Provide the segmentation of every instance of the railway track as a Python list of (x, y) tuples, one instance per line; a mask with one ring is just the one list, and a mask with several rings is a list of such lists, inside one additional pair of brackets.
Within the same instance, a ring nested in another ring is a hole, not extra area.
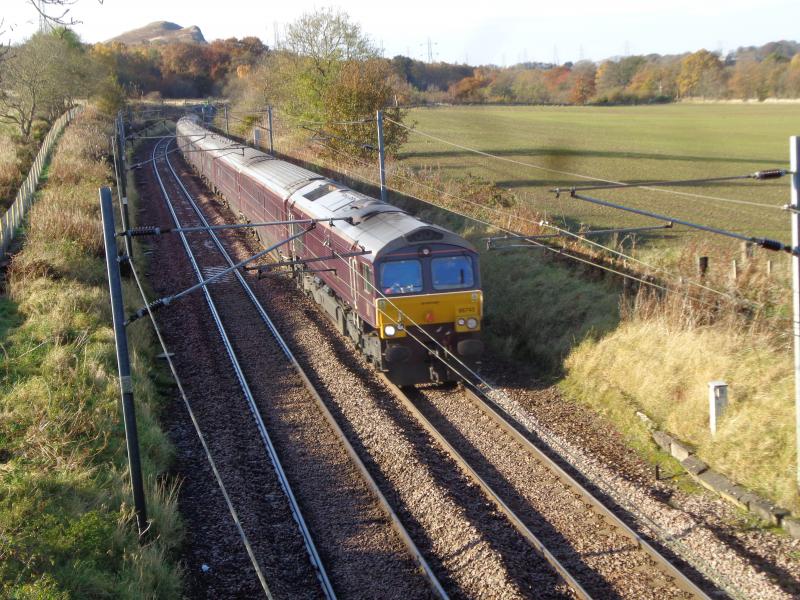
[[(392, 584), (397, 597), (428, 597), (432, 593), (445, 597), (443, 590), (367, 471), (326, 409), (242, 275), (235, 271), (202, 288), (203, 294), (230, 363), (290, 509), (318, 583), (318, 591), (292, 589), (291, 585), (283, 586), (288, 595), (336, 597), (338, 588), (349, 595), (369, 595), (379, 585)], [(175, 226), (207, 226), (208, 222), (172, 168), (167, 153), (168, 141), (160, 141), (152, 148), (153, 171)], [(213, 231), (200, 234), (181, 234), (181, 241), (197, 281), (205, 279), (233, 264), (229, 254)], [(253, 347), (252, 327), (260, 321), (272, 332), (273, 348), (265, 347), (262, 336)], [(358, 551), (358, 561), (354, 560), (353, 543), (354, 539), (377, 550), (371, 558)], [(295, 471), (294, 477), (284, 469), (276, 446), (282, 446), (283, 456), (296, 454), (287, 458)], [(306, 452), (309, 444), (324, 448), (324, 458), (315, 460)], [(321, 543), (312, 537), (309, 521), (313, 522)], [(312, 399), (318, 401), (317, 419), (313, 419), (313, 404)], [(380, 573), (384, 581), (374, 581), (375, 573)], [(305, 511), (301, 509), (298, 495), (304, 500)], [(270, 372), (273, 377), (263, 378), (263, 372)]]
[(487, 492), (498, 507), (534, 545), (541, 548), (549, 563), (560, 573), (567, 573), (577, 594), (587, 598), (709, 598), (705, 592), (570, 475), (522, 432), (504, 412), (486, 394), (466, 388), (418, 388), (408, 393), (388, 383), (396, 395), (448, 450), (459, 465)]
[[(435, 593), (445, 596), (445, 588), (473, 596), (536, 597), (706, 597), (704, 593), (606, 508), (593, 498), (510, 424), (489, 400), (472, 394), (466, 404), (461, 391), (421, 390), (409, 397), (386, 380), (364, 384), (363, 396), (376, 396), (374, 407), (350, 406), (344, 396), (363, 393), (359, 387), (342, 388), (335, 375), (317, 371), (321, 359), (312, 356), (314, 341), (291, 328), (291, 319), (280, 319), (293, 332), (286, 341), (245, 279), (237, 270), (230, 280), (219, 283), (228, 290), (237, 283), (256, 312), (245, 338), (253, 339), (252, 323), (263, 321), (302, 382), (333, 430), (340, 434), (351, 460), (355, 460), (372, 493), (383, 500), (381, 504)], [(192, 207), (182, 214), (182, 225), (199, 223), (208, 226), (208, 222), (165, 155), (162, 166), (173, 181), (173, 195), (183, 196)], [(426, 517), (424, 511), (439, 510), (449, 516), (451, 529), (460, 530), (462, 540), (454, 542), (459, 554), (452, 554), (453, 542), (441, 541), (430, 531), (441, 527)], [(210, 233), (203, 234), (206, 250), (210, 236), (224, 264), (212, 265), (212, 271), (234, 264), (235, 237)], [(476, 493), (502, 514), (502, 525), (495, 520), (488, 526), (479, 519), (491, 519), (472, 506)], [(397, 397), (416, 422), (416, 432), (410, 420), (379, 398), (387, 389)], [(504, 581), (489, 579), (489, 588), (470, 580), (469, 568), (474, 567), (473, 579), (498, 568), (507, 572)], [(409, 444), (395, 449), (394, 460), (378, 447), (392, 435)], [(397, 477), (405, 468), (418, 468), (434, 475), (412, 478), (410, 488)], [(407, 428), (401, 433), (389, 426), (381, 432), (373, 428), (379, 415)], [(435, 490), (433, 504), (413, 488)], [(529, 492), (542, 486), (549, 491), (538, 501)], [(433, 438), (444, 450), (422, 449)], [(442, 475), (442, 469), (459, 469), (460, 476)], [(357, 364), (341, 371), (358, 375), (361, 370)], [(158, 171), (157, 148), (153, 152), (154, 165)], [(239, 256), (248, 254), (247, 249), (238, 247)], [(421, 540), (420, 551), (411, 538)], [(389, 502), (398, 507), (397, 514), (389, 507)], [(555, 572), (563, 583), (552, 580)], [(300, 348), (297, 356), (289, 346)], [(450, 486), (441, 497), (435, 494)], [(408, 531), (401, 522), (412, 523)], [(421, 556), (429, 556), (431, 567)], [(443, 578), (440, 584), (434, 571)]]

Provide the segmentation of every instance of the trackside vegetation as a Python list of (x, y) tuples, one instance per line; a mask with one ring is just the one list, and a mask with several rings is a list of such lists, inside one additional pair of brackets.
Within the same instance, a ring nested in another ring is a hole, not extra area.
[[(485, 250), (485, 238), (503, 233), (450, 211), (527, 234), (551, 233), (547, 228), (534, 226), (541, 219), (549, 174), (537, 174), (532, 182), (523, 168), (476, 159), (412, 135), (399, 160), (389, 166), (391, 201), (428, 220), (462, 233), (480, 250), (485, 301), (484, 337), (492, 355), (539, 373), (544, 380), (559, 380), (566, 400), (582, 403), (611, 419), (633, 446), (649, 459), (659, 459), (648, 430), (635, 413), (642, 410), (662, 428), (695, 446), (698, 456), (733, 479), (795, 511), (800, 509), (794, 475), (795, 464), (788, 261), (784, 255), (757, 251), (745, 258), (739, 245), (678, 233), (636, 241), (604, 238), (597, 240), (671, 274), (670, 293), (647, 293), (647, 286), (623, 285), (622, 279), (562, 255), (540, 250)], [(411, 113), (423, 129), (447, 139), (469, 136), (468, 144), (482, 148), (481, 139), (491, 141), (490, 151), (567, 171), (586, 172), (601, 164), (600, 178), (648, 178), (638, 145), (653, 144), (647, 134), (657, 123), (661, 137), (659, 144), (673, 152), (653, 178), (695, 177), (723, 165), (725, 172), (756, 170), (759, 164), (780, 164), (787, 136), (778, 131), (772, 153), (754, 136), (731, 150), (737, 158), (730, 166), (718, 149), (705, 166), (677, 151), (685, 143), (686, 123), (708, 122), (710, 107), (681, 106), (645, 111), (641, 108), (618, 108), (595, 117), (606, 120), (606, 134), (577, 136), (573, 153), (564, 141), (565, 118), (577, 118), (570, 127), (582, 120), (591, 126), (589, 109), (577, 116), (562, 109), (445, 108)], [(655, 198), (660, 208), (694, 219), (786, 239), (784, 213), (748, 206), (732, 207)], [(277, 149), (376, 195), (374, 162), (318, 154), (304, 135), (287, 129), (275, 145)], [(665, 273), (607, 255), (583, 243), (565, 239), (557, 242), (574, 256), (657, 282), (664, 282)], [(573, 205), (564, 205), (565, 223), (549, 212), (548, 219), (567, 228), (644, 225), (607, 211), (568, 214)], [(745, 128), (752, 118), (761, 117), (770, 131), (780, 129), (783, 114), (797, 114), (784, 107), (754, 107), (756, 114), (719, 106), (730, 130)], [(769, 204), (787, 201), (788, 189), (782, 186), (692, 189), (696, 193), (748, 199)], [(714, 438), (708, 430), (707, 382), (719, 379), (729, 383), (730, 406)], [(723, 296), (678, 281), (698, 281), (697, 256), (711, 256), (711, 267), (701, 283), (722, 292)], [(502, 151), (503, 134), (516, 141), (530, 131), (528, 139), (543, 141), (542, 147), (514, 146)], [(716, 133), (695, 126), (703, 153)], [(730, 267), (736, 258), (739, 277), (733, 281)], [(461, 129), (464, 113), (476, 117)], [(533, 187), (535, 196), (518, 188)]]
[[(561, 386), (566, 397), (589, 406), (613, 420), (632, 445), (651, 458), (655, 447), (636, 411), (643, 411), (661, 427), (694, 446), (699, 457), (736, 481), (797, 512), (800, 508), (795, 477), (795, 452), (789, 263), (785, 255), (758, 250), (747, 256), (738, 243), (678, 230), (617, 246), (614, 238), (598, 240), (664, 271), (613, 258), (610, 266), (661, 282), (670, 281), (675, 294), (625, 290), (617, 277), (603, 276), (573, 261), (562, 260), (556, 268), (541, 250), (516, 250), (506, 256), (493, 252), (482, 256), (488, 318), (487, 333), (494, 349), (546, 373), (554, 368), (564, 376)], [(446, 108), (411, 111), (421, 130), (527, 163), (614, 180), (681, 179), (788, 166), (788, 139), (800, 110), (797, 106), (684, 106), (597, 108)], [(474, 157), (412, 133), (400, 163), (415, 169), (415, 177), (464, 199), (468, 181), (493, 181), (512, 198), (498, 204), (498, 194), (483, 194), (483, 209), (443, 196), (432, 200), (518, 231), (537, 233), (518, 222), (499, 220), (491, 208), (526, 217), (528, 224), (543, 217), (568, 229), (652, 225), (646, 220), (548, 195), (548, 187), (587, 184), (575, 178)], [(598, 197), (695, 221), (789, 241), (788, 217), (772, 207), (786, 203), (790, 192), (786, 180), (770, 185), (747, 184), (682, 187), (678, 191), (754, 202), (768, 206), (733, 204), (707, 199), (648, 194), (641, 191), (594, 193)], [(729, 408), (712, 438), (708, 424), (707, 383), (723, 379), (729, 386)], [(710, 268), (704, 277), (697, 274), (699, 256), (710, 256)], [(722, 292), (721, 296), (694, 285), (675, 286), (677, 279), (697, 282)], [(583, 243), (583, 253), (595, 250)], [(604, 263), (602, 254), (591, 258)]]
[[(0, 584), (0, 596), (7, 598), (178, 598), (181, 593), (181, 572), (174, 559), (182, 534), (176, 499), (176, 484), (165, 475), (173, 450), (155, 421), (162, 404), (157, 387), (165, 383), (156, 368), (152, 340), (144, 326), (129, 331), (148, 509), (152, 524), (146, 544), (139, 546), (132, 509), (124, 438), (119, 405), (119, 391), (99, 214), (98, 187), (109, 184), (111, 173), (107, 160), (110, 119), (89, 108), (63, 135), (49, 169), (48, 180), (31, 212), (24, 247), (14, 258), (8, 272), (7, 294), (0, 299)], [(125, 288), (128, 303), (136, 302), (133, 287)]]

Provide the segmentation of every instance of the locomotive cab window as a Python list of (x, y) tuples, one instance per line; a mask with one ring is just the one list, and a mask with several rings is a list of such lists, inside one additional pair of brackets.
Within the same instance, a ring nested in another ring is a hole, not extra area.
[(419, 260), (414, 259), (412, 260), (402, 260), (386, 262), (381, 265), (380, 270), (381, 288), (384, 294), (388, 295), (413, 293), (422, 291), (423, 287), (422, 266)]
[(434, 290), (446, 290), (468, 288), (473, 287), (474, 283), (474, 277), (472, 263), (471, 259), (467, 256), (452, 256), (448, 257), (439, 257), (431, 259), (431, 271), (433, 286)]

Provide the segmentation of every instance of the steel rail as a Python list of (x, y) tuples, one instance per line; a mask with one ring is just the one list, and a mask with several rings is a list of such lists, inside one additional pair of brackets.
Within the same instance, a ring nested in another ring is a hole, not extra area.
[[(293, 517), (298, 526), (311, 562), (324, 594), (328, 599), (335, 599), (336, 595), (333, 589), (285, 473), (276, 452), (263, 420), (257, 408), (251, 391), (210, 292), (207, 286), (203, 286), (202, 290), (216, 326), (224, 345), (237, 379), (246, 399), (281, 486), (288, 500)], [(157, 156), (158, 149), (162, 142), (154, 144), (153, 157), (153, 168), (163, 196), (176, 227), (180, 228), (181, 224), (158, 169)], [(180, 233), (182, 244), (198, 281), (203, 281), (203, 276), (184, 233)]]
[[(447, 600), (448, 596), (432, 569), (422, 554), (358, 454), (306, 373), (295, 357), (288, 345), (241, 272), (234, 271), (238, 281), (246, 293), (273, 337), (280, 347), (316, 403), (318, 408), (342, 443), (347, 453), (405, 545), (412, 559), (422, 571), (432, 590), (440, 598)], [(184, 184), (167, 156), (166, 162), (174, 179), (207, 231), (218, 250), (228, 264), (233, 265), (234, 261)]]
[(250, 542), (244, 530), (239, 517), (222, 479), (195, 414), (178, 373), (175, 365), (154, 315), (149, 308), (149, 301), (146, 295), (135, 265), (133, 261), (129, 260), (131, 271), (143, 302), (148, 307), (147, 311), (157, 338), (160, 344), (174, 380), (191, 421), (202, 447), (208, 462), (235, 526), (261, 586), (268, 600), (274, 599), (266, 579)]
[(668, 576), (673, 578), (679, 588), (702, 600), (710, 600), (709, 596), (704, 592), (666, 558), (615, 514), (537, 446), (515, 426), (512, 418), (490, 398), (482, 393), (463, 387), (464, 396), (518, 443), (538, 462), (544, 465), (565, 485), (589, 503), (592, 507), (606, 522), (632, 541), (652, 559)]
[(400, 388), (389, 380), (385, 375), (378, 373), (379, 378), (411, 413), (423, 427), (445, 450), (456, 463), (483, 491), (496, 507), (511, 523), (516, 530), (555, 571), (570, 588), (574, 591), (578, 598), (585, 600), (591, 600), (592, 597), (566, 568), (524, 523), (518, 515), (502, 500), (497, 492), (490, 486), (432, 423)]

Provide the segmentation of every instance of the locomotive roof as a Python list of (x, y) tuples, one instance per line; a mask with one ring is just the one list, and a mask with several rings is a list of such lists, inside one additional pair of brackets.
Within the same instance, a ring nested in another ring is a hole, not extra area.
[(183, 118), (178, 123), (179, 133), (192, 136), (201, 149), (247, 173), (284, 200), (288, 199), (291, 206), (295, 206), (311, 218), (323, 220), (350, 216), (353, 222), (335, 221), (335, 227), (356, 244), (373, 253), (363, 257), (371, 261), (396, 249), (417, 243), (443, 243), (474, 250), (471, 244), (456, 234), (438, 226), (424, 222), (394, 206), (351, 189), (326, 177), (249, 147), (243, 148), (226, 137), (212, 133), (189, 118)]

